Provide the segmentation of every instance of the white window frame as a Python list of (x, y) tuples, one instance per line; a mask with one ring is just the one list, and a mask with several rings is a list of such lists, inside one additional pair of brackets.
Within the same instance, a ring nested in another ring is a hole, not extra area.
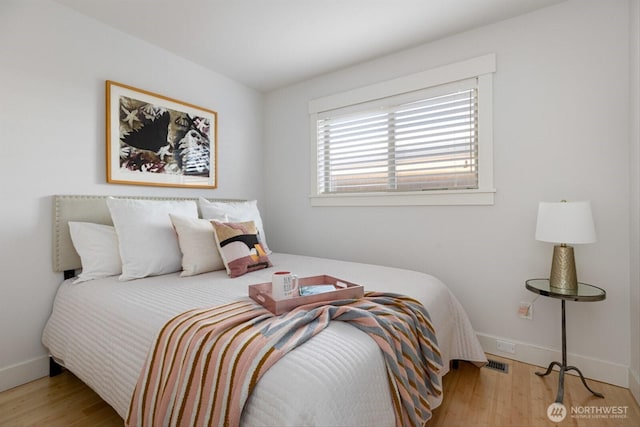
[[(311, 154), (310, 159), (311, 182), (310, 199), (312, 206), (391, 206), (414, 205), (493, 205), (495, 190), (493, 180), (493, 120), (492, 81), (496, 66), (495, 53), (443, 66), (418, 73), (332, 95), (309, 101)], [(388, 97), (450, 83), (470, 78), (478, 78), (478, 189), (442, 190), (411, 191), (405, 192), (375, 192), (318, 194), (317, 120), (320, 113), (364, 103)]]

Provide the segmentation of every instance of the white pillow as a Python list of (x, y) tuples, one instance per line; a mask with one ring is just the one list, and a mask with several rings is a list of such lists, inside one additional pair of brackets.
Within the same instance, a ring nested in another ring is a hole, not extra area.
[(182, 253), (182, 271), (181, 276), (185, 277), (226, 268), (221, 257), (216, 243), (213, 226), (209, 220), (197, 218), (193, 218), (170, 214), (170, 218), (177, 233), (180, 249)]
[(169, 214), (173, 214), (196, 218), (198, 217), (197, 204), (193, 201), (169, 201), (122, 199), (108, 197), (107, 202), (119, 241), (119, 250), (122, 263), (122, 273), (119, 280), (129, 280), (149, 276), (165, 274), (181, 270), (181, 254), (176, 233), (171, 222)]
[(262, 221), (256, 200), (237, 202), (212, 202), (204, 198), (200, 197), (198, 203), (203, 218), (224, 222), (239, 222), (254, 221), (256, 227), (258, 231), (258, 238), (265, 252), (268, 254), (272, 253), (267, 244)]
[(119, 252), (117, 236), (114, 227), (107, 225), (83, 222), (75, 222), (69, 221), (69, 226), (71, 238), (74, 246), (81, 259), (82, 269), (74, 283), (80, 283), (85, 281), (118, 275), (122, 273), (122, 265)]

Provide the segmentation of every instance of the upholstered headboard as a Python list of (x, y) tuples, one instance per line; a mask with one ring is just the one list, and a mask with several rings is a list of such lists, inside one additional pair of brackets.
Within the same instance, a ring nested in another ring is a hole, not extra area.
[[(72, 242), (68, 225), (68, 221), (78, 221), (112, 225), (111, 216), (105, 200), (110, 196), (90, 195), (54, 195), (53, 200), (54, 209), (53, 220), (53, 270), (57, 272), (64, 272), (81, 268), (81, 262)], [(163, 197), (115, 196), (121, 198), (148, 200), (193, 200), (197, 202), (197, 198)], [(206, 199), (212, 201), (240, 201), (237, 199)]]

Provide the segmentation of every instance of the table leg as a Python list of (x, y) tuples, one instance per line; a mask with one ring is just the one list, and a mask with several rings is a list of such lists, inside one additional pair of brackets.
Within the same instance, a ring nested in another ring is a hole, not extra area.
[(573, 366), (567, 366), (565, 370), (567, 371), (572, 370), (576, 371), (578, 373), (583, 384), (591, 393), (598, 397), (603, 398), (604, 398), (604, 395), (591, 389), (587, 383), (583, 375), (579, 369), (577, 367)]
[(561, 301), (561, 312), (562, 334), (562, 366), (565, 367), (567, 366), (566, 353), (566, 324), (565, 305), (565, 301), (563, 298)]
[(545, 372), (535, 372), (535, 374), (542, 377), (550, 374), (556, 364), (559, 368), (559, 375), (558, 390), (555, 402), (558, 403), (563, 403), (564, 387), (564, 376), (565, 372), (572, 370), (576, 371), (579, 375), (583, 384), (591, 393), (600, 398), (604, 398), (603, 394), (596, 392), (589, 387), (581, 371), (576, 366), (567, 366), (566, 337), (566, 324), (565, 303), (565, 299), (561, 300), (562, 328), (562, 363), (555, 361), (551, 362)]
[(559, 372), (559, 378), (558, 389), (556, 398), (555, 402), (558, 403), (563, 403), (564, 387), (564, 378), (565, 368), (566, 367), (562, 366)]
[(535, 374), (542, 377), (543, 376), (545, 376), (551, 373), (553, 369), (553, 368), (556, 364), (559, 368), (562, 368), (562, 366), (559, 362), (555, 361), (554, 361), (550, 363), (546, 371), (547, 372), (535, 372)]

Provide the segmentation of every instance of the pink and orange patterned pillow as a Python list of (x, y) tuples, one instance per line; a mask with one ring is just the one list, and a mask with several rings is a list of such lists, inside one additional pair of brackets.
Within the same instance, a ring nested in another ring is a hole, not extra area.
[(237, 277), (250, 272), (270, 267), (272, 266), (267, 254), (258, 238), (258, 231), (254, 221), (230, 223), (225, 223), (213, 220), (212, 222), (215, 237), (222, 260), (230, 277)]

